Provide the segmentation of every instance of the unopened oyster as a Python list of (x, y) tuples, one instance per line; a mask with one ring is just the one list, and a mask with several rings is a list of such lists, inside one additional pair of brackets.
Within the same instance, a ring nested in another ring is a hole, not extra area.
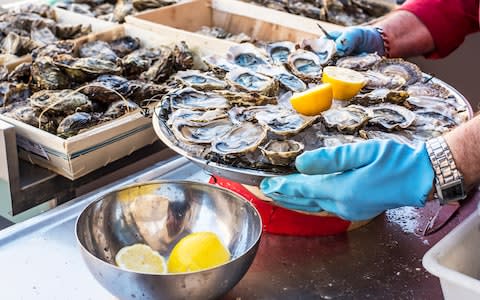
[(175, 58), (171, 49), (167, 47), (163, 46), (159, 48), (161, 49), (161, 54), (157, 57), (155, 62), (148, 70), (141, 74), (141, 79), (148, 81), (153, 81), (151, 82), (159, 83), (163, 82), (174, 73)]
[(377, 63), (382, 59), (377, 53), (364, 53), (359, 55), (353, 56), (349, 56), (341, 58), (336, 62), (336, 66), (355, 70), (360, 71), (365, 71), (369, 69)]
[(57, 125), (55, 121), (51, 119), (44, 115), (40, 119), (40, 115), (41, 111), (39, 109), (29, 106), (19, 106), (4, 114), (4, 115), (23, 122), (30, 125), (38, 128), (40, 124), (40, 128), (52, 133), (56, 132)]
[(224, 156), (234, 154), (245, 153), (253, 151), (263, 142), (267, 135), (267, 131), (264, 127), (257, 123), (244, 122), (246, 123), (239, 124), (233, 127), (230, 131), (214, 140), (211, 146), (211, 150), (216, 153)]
[(88, 111), (92, 109), (92, 104), (88, 97), (78, 92), (67, 89), (57, 91), (43, 90), (35, 93), (29, 97), (29, 101), (31, 106), (42, 110), (48, 111), (50, 113), (67, 115), (72, 114), (78, 111)]
[(88, 84), (81, 89), (80, 92), (88, 96), (92, 100), (99, 101), (105, 103), (111, 103), (122, 98), (118, 95), (126, 96), (129, 92), (129, 81), (125, 78), (120, 76), (114, 75), (101, 75), (94, 81)]
[(256, 93), (261, 95), (270, 96), (274, 96), (278, 90), (278, 82), (271, 78), (252, 71), (248, 69), (244, 68), (237, 68), (229, 72), (228, 72), (225, 78), (228, 83), (237, 90), (252, 93)]
[(383, 59), (375, 65), (374, 70), (388, 76), (396, 76), (400, 77), (404, 79), (407, 85), (410, 85), (422, 79), (422, 73), (418, 67), (418, 66), (412, 63), (406, 61), (402, 59)]
[(178, 118), (171, 124), (172, 131), (176, 138), (186, 143), (205, 144), (210, 144), (216, 138), (225, 134), (230, 131), (233, 125), (228, 119), (229, 118), (218, 119), (206, 122), (196, 122), (180, 119), (182, 118)]
[(417, 83), (407, 86), (407, 89), (406, 89), (410, 96), (429, 96), (433, 97), (446, 98), (450, 96), (450, 92), (445, 88), (442, 86), (435, 83), (430, 82), (426, 83), (417, 82)]
[(55, 26), (55, 34), (57, 38), (65, 40), (78, 38), (78, 37), (86, 35), (92, 32), (92, 27), (90, 24), (86, 25), (82, 24), (58, 24), (58, 22)]
[(19, 82), (26, 83), (26, 84), (30, 83), (31, 77), (31, 70), (32, 64), (30, 63), (22, 63), (18, 65), (8, 74), (8, 70), (7, 72), (8, 78), (6, 79), (4, 78), (3, 80), (7, 80), (13, 82)]
[(371, 120), (370, 118), (369, 123), (381, 126), (389, 130), (399, 129), (403, 129), (407, 128), (412, 125), (415, 121), (415, 113), (405, 108), (405, 107), (393, 104), (382, 104), (378, 105), (369, 107), (373, 114)]
[(267, 144), (259, 147), (262, 152), (272, 165), (278, 165), (287, 166), (294, 162), (296, 157), (301, 154), (304, 148), (303, 144), (299, 142), (291, 140), (270, 140)]
[(320, 38), (318, 39), (309, 39), (303, 40), (301, 47), (306, 50), (311, 51), (316, 54), (319, 58), (321, 67), (327, 65), (333, 58), (336, 52), (336, 46), (335, 41), (330, 39)]
[(140, 48), (140, 41), (138, 38), (129, 36), (125, 36), (114, 40), (109, 43), (111, 48), (116, 54), (118, 57), (122, 58), (127, 55)]
[(402, 77), (394, 75), (390, 76), (383, 74), (379, 72), (369, 70), (361, 73), (367, 78), (367, 82), (363, 89), (368, 90), (372, 90), (380, 88), (388, 89), (393, 90), (398, 89), (402, 87), (406, 84), (406, 80)]
[(127, 55), (122, 58), (122, 65), (124, 70), (125, 76), (138, 75), (143, 72), (149, 69), (150, 66), (156, 61), (158, 57), (160, 57), (163, 52), (161, 48), (141, 48), (134, 51)]
[(68, 77), (60, 68), (56, 66), (55, 62), (49, 57), (38, 57), (33, 63), (31, 69), (31, 73), (32, 79), (34, 86), (40, 89), (53, 90), (57, 90), (67, 88), (71, 85)]
[(89, 42), (81, 46), (79, 50), (79, 57), (96, 57), (100, 59), (115, 62), (118, 58), (118, 57), (109, 44), (104, 41), (95, 41)]
[(384, 89), (380, 88), (381, 89), (376, 89), (368, 93), (364, 94), (360, 94), (351, 99), (351, 103), (366, 106), (388, 102), (389, 103), (397, 104), (401, 104), (405, 102), (410, 95), (405, 91)]
[(305, 83), (297, 77), (289, 72), (283, 67), (279, 67), (273, 66), (275, 67), (262, 67), (258, 69), (258, 73), (264, 74), (277, 80), (282, 87), (293, 92), (301, 92), (307, 89), (307, 87)]
[(80, 58), (74, 61), (72, 65), (71, 64), (71, 69), (76, 69), (80, 70), (89, 76), (98, 76), (104, 74), (109, 74), (120, 75), (122, 72), (122, 68), (115, 63), (107, 60), (101, 59), (94, 57), (83, 57), (85, 58)]
[(185, 108), (195, 110), (209, 110), (213, 108), (225, 109), (229, 107), (228, 101), (223, 97), (215, 93), (210, 93), (198, 91), (192, 88), (183, 88), (185, 89), (175, 90), (170, 92), (164, 96), (162, 101), (169, 101), (172, 108)]
[(129, 100), (125, 100), (121, 99), (111, 103), (108, 108), (103, 115), (103, 118), (117, 118), (125, 114), (126, 113), (132, 112), (139, 108), (139, 107), (136, 103)]
[(266, 49), (267, 53), (268, 53), (270, 58), (274, 64), (281, 65), (285, 64), (288, 60), (288, 55), (295, 50), (295, 44), (291, 42), (287, 41), (284, 41), (280, 42), (276, 42), (267, 44)]
[(66, 117), (60, 122), (57, 128), (57, 135), (62, 136), (60, 137), (67, 138), (76, 135), (80, 130), (85, 129), (95, 124), (95, 121), (89, 113), (81, 112), (77, 112)]
[(193, 55), (185, 41), (181, 41), (180, 43), (176, 44), (173, 50), (174, 62), (174, 68), (177, 70), (185, 70), (190, 69), (193, 67), (194, 61), (194, 55)]
[(315, 117), (310, 117), (304, 116), (288, 110), (284, 109), (285, 110), (279, 110), (277, 114), (273, 114), (269, 111), (260, 111), (255, 114), (255, 117), (259, 123), (268, 128), (272, 132), (278, 135), (291, 135), (295, 134), (299, 132), (310, 125), (318, 119)]
[(300, 49), (290, 54), (288, 58), (288, 66), (291, 72), (299, 78), (307, 82), (317, 82), (321, 80), (322, 69), (320, 60), (316, 54), (312, 52)]
[(64, 40), (66, 41), (61, 40), (63, 41), (58, 41), (52, 44), (48, 44), (44, 46), (38, 48), (32, 51), (32, 58), (35, 59), (38, 57), (46, 56), (53, 57), (57, 55), (64, 54), (73, 54), (75, 46), (75, 42), (70, 40)]
[(186, 71), (178, 71), (174, 76), (175, 79), (183, 84), (199, 90), (203, 90), (206, 91), (210, 90), (227, 89), (227, 83), (212, 76), (207, 73), (203, 73), (197, 70), (188, 70)]
[(255, 71), (259, 66), (268, 64), (268, 60), (265, 54), (261, 52), (259, 48), (255, 47), (252, 43), (244, 43), (230, 48), (227, 54), (227, 58), (230, 62), (245, 68)]
[(5, 106), (17, 102), (23, 102), (29, 97), (31, 92), (27, 84), (21, 83), (16, 83), (4, 81), (0, 83), (0, 106)]
[(359, 128), (363, 127), (366, 123), (372, 116), (372, 114), (369, 109), (361, 106), (355, 105), (351, 105), (344, 107), (332, 108), (326, 111), (322, 112), (322, 114), (325, 124), (329, 128), (336, 128), (338, 131), (343, 132), (351, 133), (356, 132)]

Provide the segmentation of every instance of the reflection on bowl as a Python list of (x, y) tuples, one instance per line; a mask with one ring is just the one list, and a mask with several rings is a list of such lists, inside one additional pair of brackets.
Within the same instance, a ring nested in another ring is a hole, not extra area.
[[(158, 181), (131, 186), (108, 194), (91, 203), (79, 216), (76, 226), (76, 233), (82, 255), (89, 269), (99, 283), (119, 299), (206, 299), (217, 298), (230, 290), (245, 274), (252, 262), (259, 244), (262, 228), (261, 220), (257, 211), (251, 204), (232, 192), (215, 186), (201, 183), (182, 181)], [(217, 267), (197, 272), (173, 274), (145, 274), (123, 270), (116, 266), (114, 260), (116, 254), (122, 247), (138, 243), (147, 244), (166, 258), (175, 244), (187, 234), (201, 231), (210, 231), (216, 233), (232, 254), (232, 260)]]

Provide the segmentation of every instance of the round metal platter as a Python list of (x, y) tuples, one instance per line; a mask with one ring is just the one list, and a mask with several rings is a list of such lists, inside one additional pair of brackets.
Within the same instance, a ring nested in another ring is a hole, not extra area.
[[(156, 108), (152, 118), (153, 126), (156, 133), (163, 143), (176, 152), (202, 167), (206, 172), (243, 184), (255, 186), (258, 186), (263, 178), (284, 175), (278, 173), (268, 172), (244, 168), (240, 168), (213, 162), (200, 158), (194, 156), (177, 145), (174, 140), (173, 134), (170, 133), (170, 130), (164, 122), (158, 118), (158, 108)], [(454, 95), (458, 102), (466, 106), (467, 113), (469, 119), (473, 117), (473, 110), (470, 104), (464, 96), (451, 86), (440, 80), (433, 77), (432, 82), (440, 85), (444, 87), (453, 95)], [(426, 74), (423, 75), (427, 78), (430, 77)]]

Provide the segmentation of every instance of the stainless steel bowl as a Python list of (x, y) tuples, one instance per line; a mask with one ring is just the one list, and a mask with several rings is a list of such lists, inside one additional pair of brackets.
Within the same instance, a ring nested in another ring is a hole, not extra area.
[[(80, 215), (76, 224), (76, 234), (82, 255), (89, 269), (98, 282), (111, 293), (121, 299), (208, 299), (217, 298), (229, 291), (244, 275), (254, 259), (259, 243), (262, 231), (261, 219), (255, 208), (248, 202), (234, 193), (222, 188), (202, 183), (183, 181), (157, 181), (130, 186), (110, 193), (91, 203)], [(177, 241), (191, 232), (211, 231), (216, 233), (231, 252), (233, 258), (223, 265), (206, 270), (188, 273), (154, 275), (127, 271), (116, 266), (114, 260), (117, 251), (123, 247), (137, 243), (146, 243), (166, 258)]]

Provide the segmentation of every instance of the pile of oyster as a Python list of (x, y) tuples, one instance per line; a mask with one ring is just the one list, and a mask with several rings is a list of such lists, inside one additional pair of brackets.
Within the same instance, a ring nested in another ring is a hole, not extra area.
[(266, 7), (290, 13), (320, 20), (345, 26), (351, 26), (369, 22), (390, 12), (394, 7), (394, 2), (386, 0), (242, 0), (242, 1), (255, 3)]
[(74, 41), (60, 41), (35, 49), (32, 54), (33, 62), (19, 65), (9, 73), (5, 68), (0, 69), (0, 113), (65, 138), (70, 137), (97, 124), (115, 119), (130, 111), (138, 109), (146, 100), (162, 96), (166, 91), (165, 81), (176, 71), (190, 69), (193, 64), (193, 55), (183, 41), (172, 48), (165, 46), (153, 48), (142, 47), (138, 38), (125, 36), (109, 42), (95, 41), (77, 46)]
[(16, 57), (31, 53), (31, 51), (39, 47), (50, 44), (59, 40), (63, 40), (74, 39), (87, 34), (91, 32), (91, 25), (78, 24), (74, 25), (57, 23), (57, 19), (55, 10), (45, 4), (26, 4), (10, 9), (6, 9), (0, 8), (0, 63), (4, 63)]
[(64, 0), (56, 4), (57, 7), (78, 13), (108, 21), (113, 22), (123, 23), (126, 16), (131, 15), (149, 9), (154, 9), (174, 4), (178, 2), (178, 0)]
[(242, 33), (237, 34), (233, 34), (224, 29), (220, 27), (215, 26), (211, 27), (206, 26), (202, 26), (200, 30), (196, 31), (196, 33), (220, 39), (223, 39), (238, 43), (253, 42), (255, 42), (253, 38), (242, 32)]
[[(442, 134), (466, 120), (468, 116), (466, 104), (434, 79), (423, 74), (416, 65), (401, 59), (387, 59), (374, 54), (344, 57), (338, 57), (335, 52), (335, 43), (329, 39), (304, 40), (300, 45), (289, 42), (279, 42), (269, 43), (260, 48), (248, 43), (233, 46), (225, 56), (211, 55), (203, 58), (208, 70), (204, 72), (191, 70), (178, 72), (172, 76), (175, 82), (169, 85), (177, 88), (167, 92), (157, 110), (160, 124), (167, 138), (174, 144), (195, 157), (232, 166), (281, 173), (294, 171), (294, 158), (303, 151), (371, 139), (392, 139), (411, 145)], [(330, 64), (359, 71), (366, 77), (367, 83), (359, 94), (349, 101), (335, 101), (332, 107), (318, 116), (310, 117), (299, 114), (290, 107), (289, 98), (293, 92), (300, 92), (321, 83), (322, 69)]]

